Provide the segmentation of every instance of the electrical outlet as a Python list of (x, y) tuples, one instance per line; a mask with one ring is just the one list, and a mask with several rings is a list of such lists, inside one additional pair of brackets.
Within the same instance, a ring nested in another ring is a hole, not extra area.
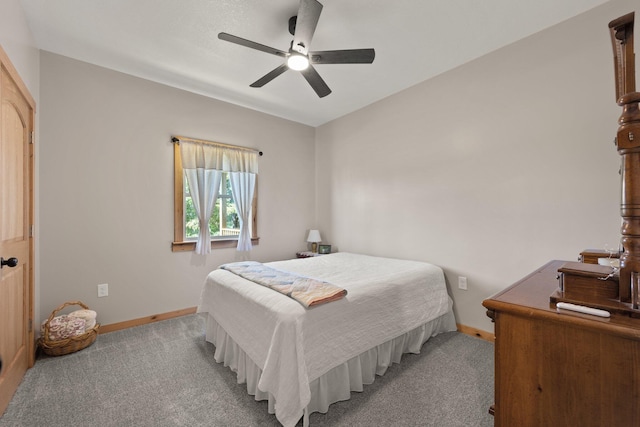
[(98, 285), (97, 286), (97, 296), (100, 297), (104, 297), (108, 296), (108, 284), (100, 284)]
[(461, 275), (458, 279), (458, 288), (462, 290), (467, 290), (467, 278), (462, 276)]

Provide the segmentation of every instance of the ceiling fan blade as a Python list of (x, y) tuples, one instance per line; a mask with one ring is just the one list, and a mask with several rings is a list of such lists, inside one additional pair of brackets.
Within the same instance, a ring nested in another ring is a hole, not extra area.
[(271, 54), (283, 57), (288, 57), (289, 53), (264, 45), (245, 39), (226, 33), (222, 32), (218, 34), (218, 38), (222, 40), (237, 44), (254, 49)]
[(249, 86), (253, 87), (258, 88), (263, 86), (283, 73), (289, 68), (285, 63), (276, 68)]
[(317, 0), (301, 0), (296, 21), (296, 28), (292, 48), (296, 51), (305, 55), (307, 54), (312, 39), (323, 7)]
[(321, 98), (326, 96), (330, 94), (331, 90), (314, 68), (310, 64), (306, 69), (301, 71), (301, 73), (317, 94)]
[(310, 62), (314, 64), (343, 64), (372, 63), (375, 57), (375, 49), (354, 49), (352, 50), (342, 50), (322, 51), (310, 52), (309, 55)]

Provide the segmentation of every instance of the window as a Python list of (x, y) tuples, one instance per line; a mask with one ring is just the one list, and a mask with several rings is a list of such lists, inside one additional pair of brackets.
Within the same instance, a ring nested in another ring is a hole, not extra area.
[[(178, 143), (174, 143), (174, 240), (172, 244), (172, 251), (195, 251), (196, 242), (199, 232), (199, 223), (182, 165), (180, 148)], [(233, 198), (229, 173), (223, 171), (220, 185), (219, 194), (209, 222), (209, 229), (211, 237), (211, 248), (219, 248), (236, 247), (238, 243), (238, 236), (240, 232), (239, 218)], [(251, 221), (250, 228), (252, 245), (256, 245), (259, 241), (257, 230), (257, 199), (258, 187), (256, 178), (255, 190), (251, 206)], [(179, 137), (182, 141), (188, 138)], [(178, 138), (174, 138), (174, 142), (177, 142)]]
[[(231, 185), (228, 173), (223, 173), (220, 185), (219, 193), (209, 224), (209, 228), (212, 239), (216, 239), (225, 238), (229, 236), (238, 236), (240, 231), (240, 221), (231, 191)], [(186, 240), (196, 239), (199, 232), (199, 222), (187, 182), (184, 179), (184, 198), (183, 202), (184, 206), (184, 236)]]

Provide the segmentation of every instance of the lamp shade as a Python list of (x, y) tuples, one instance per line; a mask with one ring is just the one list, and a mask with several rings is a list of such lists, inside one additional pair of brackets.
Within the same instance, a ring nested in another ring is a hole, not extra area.
[(313, 242), (311, 243), (321, 242), (321, 238), (320, 234), (318, 230), (310, 230), (307, 238), (307, 242)]

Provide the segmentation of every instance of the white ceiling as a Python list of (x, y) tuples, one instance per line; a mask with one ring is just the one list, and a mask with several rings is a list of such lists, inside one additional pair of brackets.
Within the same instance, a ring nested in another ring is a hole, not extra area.
[(606, 0), (320, 0), (324, 7), (310, 49), (314, 51), (343, 49), (376, 48), (374, 64), (315, 65), (317, 70), (334, 92), (320, 99), (300, 74), (291, 69), (262, 88), (250, 88), (250, 84), (282, 63), (279, 57), (220, 40), (216, 34), (225, 32), (288, 52), (292, 37), (288, 32), (288, 19), (297, 13), (299, 0), (20, 0), (39, 49), (52, 52), (313, 126), (317, 126), (365, 106), (599, 5)]

